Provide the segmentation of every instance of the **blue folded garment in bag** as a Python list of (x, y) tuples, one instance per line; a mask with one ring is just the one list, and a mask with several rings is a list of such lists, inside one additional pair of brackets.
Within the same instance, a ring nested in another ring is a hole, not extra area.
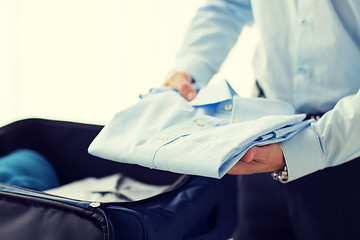
[(303, 121), (306, 114), (295, 114), (292, 106), (282, 101), (259, 98), (240, 98), (228, 83), (224, 80), (200, 90), (196, 98), (192, 102), (188, 102), (173, 89), (169, 88), (154, 89), (138, 103), (116, 114), (112, 120), (108, 123), (90, 145), (89, 153), (103, 158), (120, 162), (136, 164), (151, 168), (165, 170), (180, 173), (191, 174), (216, 178), (220, 178), (253, 146), (260, 146), (272, 143), (281, 142), (286, 140), (309, 125), (313, 120)]
[(55, 171), (51, 165), (43, 156), (36, 152), (32, 150), (24, 149), (19, 149), (5, 156), (0, 158), (0, 182), (10, 185), (42, 191), (60, 186)]

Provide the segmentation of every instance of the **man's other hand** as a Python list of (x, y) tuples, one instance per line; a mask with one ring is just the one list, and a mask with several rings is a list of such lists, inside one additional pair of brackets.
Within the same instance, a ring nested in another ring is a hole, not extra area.
[(274, 144), (271, 144), (259, 147), (255, 146), (249, 149), (245, 155), (228, 171), (228, 174), (237, 175), (258, 173), (278, 171), (284, 169), (285, 162), (281, 146), (278, 142)]

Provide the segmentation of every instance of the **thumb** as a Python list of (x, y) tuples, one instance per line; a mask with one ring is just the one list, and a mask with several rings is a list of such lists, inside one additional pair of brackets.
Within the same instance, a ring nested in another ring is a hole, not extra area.
[(190, 83), (183, 83), (183, 84), (175, 88), (179, 91), (179, 92), (186, 100), (190, 101), (194, 99), (196, 97), (197, 93), (196, 91)]
[(245, 153), (241, 159), (241, 161), (248, 163), (254, 160), (255, 156), (255, 148), (257, 147), (253, 147), (251, 148)]
[(192, 79), (190, 75), (184, 72), (176, 72), (172, 74), (166, 79), (166, 80), (164, 84), (166, 86), (174, 87), (186, 100), (190, 101), (194, 99), (196, 97), (197, 93), (191, 83), (192, 83)]

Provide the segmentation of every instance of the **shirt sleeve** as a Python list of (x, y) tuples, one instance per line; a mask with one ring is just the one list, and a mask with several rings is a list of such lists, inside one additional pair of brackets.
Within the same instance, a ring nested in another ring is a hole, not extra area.
[(288, 140), (281, 143), (288, 170), (289, 181), (291, 181), (322, 169), (339, 165), (356, 158), (360, 156), (360, 147), (358, 134), (360, 133), (360, 91), (355, 95), (347, 96), (339, 101), (333, 109), (329, 111), (321, 118)]
[(189, 27), (187, 31), (183, 45), (178, 53), (174, 64), (171, 71), (184, 71), (190, 74), (197, 83), (199, 87), (204, 87), (212, 77), (219, 69), (229, 52), (236, 42), (243, 26), (247, 24), (253, 23), (253, 18), (250, 0), (207, 0), (205, 5), (199, 9), (195, 17)]

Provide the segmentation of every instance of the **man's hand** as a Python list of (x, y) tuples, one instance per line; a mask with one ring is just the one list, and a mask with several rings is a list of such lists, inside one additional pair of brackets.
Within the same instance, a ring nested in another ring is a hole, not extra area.
[(255, 147), (250, 148), (244, 156), (228, 171), (228, 174), (237, 175), (258, 173), (278, 171), (283, 169), (285, 165), (285, 162), (281, 146), (278, 142), (274, 144), (271, 144), (259, 147), (253, 146)]
[(185, 99), (189, 101), (193, 100), (196, 96), (197, 92), (196, 91), (191, 84), (192, 84), (192, 77), (188, 74), (184, 72), (172, 72), (167, 78), (164, 84), (164, 86), (168, 86), (173, 87), (178, 90), (178, 91)]

